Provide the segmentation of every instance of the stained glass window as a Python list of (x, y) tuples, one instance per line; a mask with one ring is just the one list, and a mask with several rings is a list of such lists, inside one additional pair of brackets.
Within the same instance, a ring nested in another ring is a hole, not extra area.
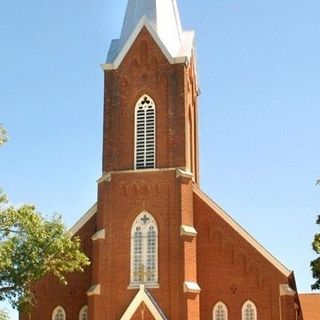
[(216, 320), (226, 320), (228, 319), (228, 315), (227, 308), (224, 303), (220, 302), (218, 302), (215, 306), (213, 312), (213, 319)]
[(66, 315), (64, 309), (61, 307), (57, 307), (53, 312), (53, 314), (52, 319), (55, 320), (64, 320), (66, 319)]
[(248, 301), (243, 305), (242, 312), (242, 320), (257, 320), (257, 313), (256, 308), (253, 302), (249, 301)]
[(88, 320), (88, 308), (89, 307), (85, 306), (80, 310), (79, 316), (79, 320)]
[(158, 256), (158, 232), (157, 225), (153, 217), (147, 212), (143, 211), (135, 220), (132, 226), (131, 233), (131, 284), (153, 283), (157, 283), (158, 279), (158, 268), (157, 264)]

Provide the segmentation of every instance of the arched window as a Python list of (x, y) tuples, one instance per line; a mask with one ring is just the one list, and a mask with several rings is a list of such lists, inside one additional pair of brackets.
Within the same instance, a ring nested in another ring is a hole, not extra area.
[(64, 309), (60, 306), (59, 306), (55, 308), (52, 315), (52, 320), (65, 320), (66, 318), (66, 314)]
[(138, 101), (135, 108), (135, 168), (138, 169), (151, 168), (155, 168), (156, 139), (156, 120), (155, 115), (156, 111), (154, 101), (147, 95), (143, 95)]
[(256, 307), (254, 303), (250, 301), (246, 301), (248, 302), (245, 302), (242, 308), (242, 320), (257, 320), (257, 311)]
[(213, 320), (227, 320), (228, 318), (228, 311), (226, 306), (223, 302), (219, 302), (214, 306), (213, 313)]
[(157, 284), (158, 280), (158, 230), (156, 222), (152, 215), (145, 211), (142, 211), (135, 220), (131, 229), (131, 285), (146, 284)]
[(79, 313), (79, 320), (88, 320), (88, 308), (86, 304), (85, 306), (83, 306)]

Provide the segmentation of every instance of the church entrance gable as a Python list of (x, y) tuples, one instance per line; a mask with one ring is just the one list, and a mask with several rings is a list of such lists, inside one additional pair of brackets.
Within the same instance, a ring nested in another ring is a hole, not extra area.
[(164, 314), (156, 302), (148, 291), (146, 291), (144, 285), (140, 285), (140, 289), (139, 291), (132, 301), (123, 315), (120, 320), (169, 320)]
[(144, 303), (141, 303), (140, 305), (134, 314), (131, 318), (131, 320), (155, 320), (155, 318), (149, 310)]

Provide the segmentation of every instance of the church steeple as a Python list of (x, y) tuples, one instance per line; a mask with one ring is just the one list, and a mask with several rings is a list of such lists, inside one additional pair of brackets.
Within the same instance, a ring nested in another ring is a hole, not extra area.
[(194, 46), (194, 31), (183, 31), (181, 25), (180, 17), (177, 5), (176, 0), (128, 0), (126, 12), (122, 28), (120, 39), (113, 40), (110, 47), (106, 63), (103, 67), (105, 69), (117, 69), (123, 58), (129, 49), (142, 28), (146, 27), (166, 56), (170, 63), (180, 63), (184, 60), (190, 60)]
[(181, 37), (182, 31), (179, 13), (177, 7), (175, 0), (129, 0), (122, 29), (121, 40), (124, 44), (132, 33), (143, 17), (145, 17), (151, 25), (169, 52), (174, 56), (180, 48), (181, 44)]

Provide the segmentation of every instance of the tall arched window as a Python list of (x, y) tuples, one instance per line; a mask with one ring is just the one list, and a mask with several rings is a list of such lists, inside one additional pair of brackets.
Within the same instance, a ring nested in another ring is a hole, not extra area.
[(79, 320), (88, 320), (88, 308), (86, 304), (85, 306), (83, 306), (79, 313)]
[(66, 314), (64, 309), (60, 306), (59, 306), (55, 308), (52, 314), (52, 320), (65, 320), (66, 318)]
[(135, 108), (135, 168), (138, 169), (151, 168), (155, 168), (156, 139), (156, 114), (155, 105), (152, 99), (147, 95), (143, 95), (138, 101)]
[(252, 301), (249, 301), (245, 302), (242, 308), (242, 320), (257, 320), (257, 310), (255, 305)]
[(228, 311), (226, 306), (223, 302), (219, 302), (214, 306), (213, 313), (213, 320), (227, 320), (228, 318)]
[(131, 229), (131, 285), (146, 284), (157, 284), (158, 280), (158, 230), (156, 222), (152, 215), (145, 211), (142, 211), (135, 220)]

